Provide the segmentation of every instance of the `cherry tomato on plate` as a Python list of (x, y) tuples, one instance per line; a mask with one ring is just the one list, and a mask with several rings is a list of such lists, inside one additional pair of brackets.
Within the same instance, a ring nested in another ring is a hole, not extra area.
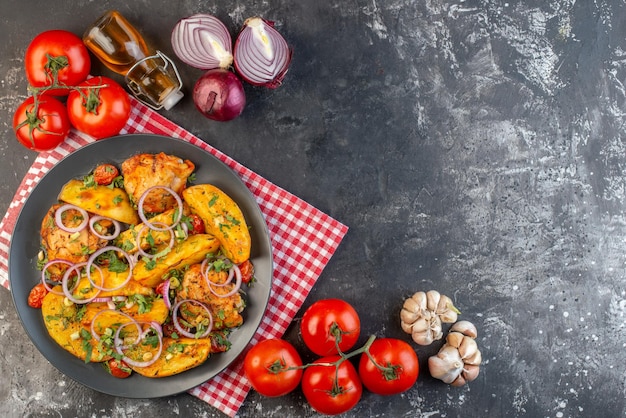
[(302, 392), (312, 408), (321, 413), (329, 415), (335, 415), (343, 413), (353, 408), (359, 401), (362, 395), (362, 384), (355, 368), (349, 360), (342, 361), (338, 367), (332, 364), (341, 358), (339, 355), (323, 357), (317, 360), (310, 366), (305, 369), (302, 378)]
[[(369, 348), (371, 359), (365, 353), (361, 355), (358, 372), (363, 384), (371, 392), (382, 395), (388, 395), (397, 394), (405, 391), (412, 387), (417, 379), (419, 371), (418, 357), (412, 347), (404, 341), (391, 338), (381, 338), (374, 341)], [(372, 363), (372, 359), (377, 363)]]
[(111, 164), (99, 164), (94, 170), (93, 174), (96, 184), (108, 186), (113, 182), (115, 178), (119, 176), (119, 172), (118, 168)]
[(315, 302), (305, 311), (300, 325), (302, 338), (309, 349), (316, 354), (322, 356), (326, 356), (334, 354), (338, 354), (336, 342), (343, 353), (354, 346), (358, 339), (360, 334), (360, 319), (355, 309), (348, 303), (339, 299), (323, 299)]
[(125, 363), (121, 360), (113, 358), (104, 363), (104, 365), (108, 372), (113, 376), (119, 378), (125, 378), (129, 377), (132, 373), (132, 369)]
[(70, 130), (70, 124), (65, 106), (58, 100), (52, 97), (44, 96), (30, 96), (18, 106), (13, 118), (13, 128), (19, 142), (27, 148), (37, 151), (47, 151), (55, 148), (65, 140)]
[(43, 284), (44, 283), (39, 283), (32, 288), (29, 294), (27, 301), (29, 306), (37, 309), (42, 307), (43, 299), (47, 295), (48, 291)]
[[(39, 88), (45, 88), (55, 84), (63, 86), (74, 86), (85, 80), (89, 74), (91, 67), (90, 57), (88, 51), (81, 38), (71, 32), (63, 30), (48, 30), (37, 35), (28, 46), (25, 53), (25, 68), (27, 80), (32, 87)], [(42, 93), (61, 96), (66, 96), (70, 90), (66, 88), (52, 88), (48, 90), (42, 90)]]
[(244, 373), (254, 389), (262, 395), (269, 397), (276, 397), (284, 395), (294, 390), (300, 382), (303, 372), (300, 366), (302, 366), (302, 361), (296, 349), (288, 341), (280, 339), (268, 339), (260, 342), (252, 347), (245, 357), (244, 362)]
[(247, 260), (238, 265), (240, 269), (242, 276), (242, 282), (246, 284), (249, 284), (252, 280), (254, 276), (254, 267), (253, 263), (249, 260)]
[(78, 130), (98, 139), (117, 135), (126, 124), (130, 116), (131, 106), (129, 97), (125, 90), (115, 81), (107, 77), (97, 76), (80, 83), (68, 96), (67, 105), (70, 122)]

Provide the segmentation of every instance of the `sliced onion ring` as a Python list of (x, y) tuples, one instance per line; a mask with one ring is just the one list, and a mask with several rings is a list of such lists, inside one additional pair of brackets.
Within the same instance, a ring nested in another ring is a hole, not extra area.
[[(211, 262), (210, 264), (207, 258), (201, 263), (201, 273), (206, 283), (210, 290), (215, 296), (219, 297), (224, 298), (232, 296), (237, 293), (240, 289), (242, 284), (242, 275), (241, 271), (239, 267), (233, 263), (229, 269), (228, 276), (224, 283), (216, 283), (212, 282), (209, 278), (209, 273), (213, 266)], [(217, 293), (214, 289), (216, 287), (223, 287), (228, 285), (232, 283), (232, 278), (235, 278), (235, 282), (232, 290), (224, 294)]]
[(94, 328), (97, 321), (96, 320), (99, 316), (105, 313), (109, 313), (112, 312), (118, 315), (121, 315), (125, 317), (130, 321), (128, 322), (136, 322), (136, 320), (129, 315), (123, 312), (113, 309), (106, 309), (100, 311), (92, 318), (90, 327), (90, 331), (94, 339), (99, 342), (101, 339), (100, 335), (95, 332), (95, 328)]
[[(42, 283), (46, 290), (54, 294), (59, 295), (66, 295), (61, 291), (56, 291), (51, 287), (49, 286), (48, 281), (46, 277), (46, 272), (48, 268), (52, 265), (57, 264), (65, 264), (71, 268), (74, 264), (64, 259), (56, 259), (48, 262), (43, 266), (41, 274), (41, 279)], [(57, 283), (60, 284), (62, 283)]]
[(212, 15), (200, 13), (180, 20), (174, 27), (171, 37), (171, 41), (173, 50), (180, 60), (193, 67), (204, 70), (219, 68), (228, 68), (233, 62), (232, 47), (232, 39), (228, 30), (222, 22)]
[[(120, 234), (121, 228), (119, 221), (99, 215), (95, 215), (89, 219), (89, 223), (90, 231), (97, 237), (103, 240), (111, 240), (116, 238)], [(95, 228), (95, 224), (102, 220), (107, 220), (113, 223), (114, 228), (114, 232), (110, 235), (104, 235), (99, 233)]]
[[(137, 236), (135, 244), (138, 252), (141, 256), (152, 259), (158, 256), (158, 254), (151, 254), (143, 250), (141, 246), (142, 237), (141, 236), (143, 232), (146, 228), (153, 229), (149, 227), (144, 223), (137, 233)], [(170, 228), (158, 232), (163, 232), (168, 231), (170, 234), (170, 240), (167, 247), (171, 248), (174, 246), (175, 238), (175, 231)], [(159, 222), (155, 222), (150, 225), (156, 226), (163, 225), (161, 226), (168, 227), (165, 223)]]
[[(158, 231), (164, 231), (172, 229), (179, 223), (182, 218), (183, 214), (183, 203), (181, 197), (172, 189), (166, 186), (152, 186), (145, 191), (141, 196), (138, 203), (137, 211), (141, 221), (151, 229)], [(169, 193), (176, 201), (178, 207), (177, 216), (172, 225), (164, 228), (158, 227), (148, 220), (144, 212), (143, 207), (146, 198), (152, 191), (158, 189), (162, 189)]]
[[(115, 246), (105, 246), (92, 254), (88, 260), (86, 266), (87, 277), (92, 286), (102, 291), (112, 291), (120, 289), (125, 286), (129, 282), (132, 277), (132, 273), (133, 259), (128, 253), (124, 251), (120, 248)], [(127, 259), (129, 266), (129, 271), (128, 275), (124, 281), (119, 285), (113, 288), (105, 288), (104, 286), (98, 285), (93, 281), (91, 274), (91, 267), (99, 268), (95, 263), (96, 258), (107, 251), (114, 251), (123, 255)]]
[(234, 50), (234, 65), (236, 70), (243, 79), (253, 85), (275, 88), (280, 86), (288, 70), (292, 57), (292, 51), (284, 38), (274, 27), (274, 23), (259, 17), (254, 17), (246, 20), (242, 29), (236, 39)]
[[(184, 299), (177, 302), (174, 306), (172, 310), (172, 321), (177, 331), (182, 335), (189, 338), (202, 338), (208, 335), (212, 331), (213, 323), (213, 319), (209, 307), (205, 304), (197, 300), (191, 299)], [(197, 305), (204, 309), (208, 315), (209, 319), (209, 325), (205, 331), (202, 334), (198, 335), (185, 330), (181, 325), (179, 321), (178, 315), (178, 311), (180, 307), (183, 303), (189, 303)]]
[[(70, 204), (64, 204), (58, 208), (55, 212), (55, 222), (57, 226), (61, 229), (66, 232), (73, 233), (82, 231), (88, 224), (89, 220), (89, 216), (86, 210), (74, 205)], [(64, 225), (62, 217), (63, 213), (69, 210), (74, 210), (78, 211), (81, 215), (83, 219), (79, 225), (75, 227), (68, 227)]]
[(157, 329), (153, 323), (148, 323), (151, 328), (155, 329), (158, 338), (159, 346), (157, 353), (152, 356), (149, 361), (139, 361), (131, 359), (124, 354), (124, 347), (120, 338), (121, 330), (129, 325), (135, 325), (138, 330), (138, 337), (135, 344), (138, 344), (141, 340), (145, 338), (148, 332), (144, 332), (141, 328), (141, 323), (135, 321), (121, 324), (116, 331), (114, 340), (115, 342), (114, 346), (117, 353), (123, 356), (122, 360), (127, 364), (134, 367), (148, 367), (157, 361), (161, 355), (163, 348), (163, 336), (159, 329)]
[[(100, 287), (97, 292), (92, 296), (85, 299), (81, 299), (74, 297), (72, 293), (76, 286), (69, 288), (69, 280), (72, 273), (75, 269), (78, 274), (77, 284), (81, 277), (79, 270), (81, 268), (87, 268), (87, 262), (73, 264), (65, 273), (62, 279), (61, 283), (63, 292), (65, 297), (72, 302), (76, 304), (84, 304), (92, 302), (93, 300), (97, 298), (101, 291)], [(99, 269), (98, 265), (93, 267), (95, 267)]]

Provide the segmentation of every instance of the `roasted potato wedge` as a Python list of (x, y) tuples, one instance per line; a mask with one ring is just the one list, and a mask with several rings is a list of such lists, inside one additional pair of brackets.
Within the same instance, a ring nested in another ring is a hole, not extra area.
[[(185, 371), (195, 367), (205, 362), (210, 355), (211, 345), (211, 340), (208, 338), (197, 339), (189, 338), (164, 338), (162, 353), (156, 362), (147, 367), (140, 367), (130, 366), (134, 371), (143, 376), (154, 378), (171, 376)], [(143, 346), (145, 351), (149, 351), (154, 355), (158, 349), (148, 346)], [(145, 353), (136, 353), (139, 359)]]
[[(107, 289), (115, 289), (113, 290), (103, 290), (98, 293), (98, 297), (129, 296), (137, 294), (149, 296), (154, 294), (154, 289), (142, 285), (132, 278), (127, 282), (124, 286), (120, 287), (128, 277), (130, 270), (123, 272), (112, 272), (106, 268), (101, 268), (102, 277), (98, 270), (94, 270), (91, 276), (92, 282), (101, 287)], [(86, 299), (94, 297), (98, 290), (85, 276), (81, 278), (78, 284), (74, 289), (72, 295), (78, 299), (82, 298)]]
[[(149, 249), (151, 245), (157, 246), (164, 243), (168, 243), (171, 238), (171, 231), (165, 231), (150, 230), (148, 227), (144, 228), (144, 223), (140, 223), (129, 228), (121, 232), (119, 236), (115, 239), (114, 245), (122, 248), (130, 254), (134, 254), (138, 251), (137, 244), (137, 235), (141, 230), (141, 240), (140, 245), (143, 250)], [(175, 222), (178, 209), (170, 209), (149, 219), (151, 223), (161, 223), (170, 226)], [(183, 215), (187, 215), (189, 211), (188, 207), (184, 204)], [(153, 243), (151, 243), (146, 239), (149, 233)]]
[(88, 187), (80, 180), (73, 179), (64, 185), (58, 197), (60, 201), (73, 204), (91, 213), (111, 218), (127, 224), (135, 225), (140, 221), (137, 213), (132, 206), (128, 195), (124, 189), (97, 185)]
[[(156, 322), (160, 324), (164, 323), (168, 316), (169, 311), (163, 299), (156, 299), (152, 301), (151, 308), (144, 312), (140, 312), (139, 305), (135, 304), (129, 308), (123, 307), (118, 310), (141, 322)], [(98, 334), (102, 334), (106, 328), (116, 328), (118, 324), (128, 322), (128, 320), (124, 315), (120, 314), (115, 311), (111, 311), (98, 316), (94, 325), (94, 329)], [(106, 310), (110, 310), (106, 303), (89, 303), (80, 322), (81, 325), (89, 330), (94, 317), (100, 312)]]
[(193, 265), (199, 263), (205, 258), (207, 254), (214, 253), (218, 251), (220, 243), (214, 236), (207, 234), (190, 235), (185, 241), (177, 242), (169, 253), (162, 257), (148, 261), (142, 259), (138, 261), (133, 270), (133, 276), (135, 280), (144, 286), (155, 287), (161, 282), (164, 274), (171, 270)]
[(207, 233), (214, 235), (220, 242), (220, 246), (224, 255), (237, 265), (250, 258), (251, 237), (243, 214), (234, 200), (220, 189), (210, 184), (201, 184), (188, 187), (183, 191), (182, 196), (185, 202), (189, 205), (191, 212), (196, 214), (202, 218)]
[[(72, 304), (64, 304), (65, 297), (51, 292), (44, 297), (42, 307), (42, 314), (45, 326), (51, 338), (66, 350), (75, 356), (85, 361), (98, 362), (107, 360), (111, 358), (102, 351), (99, 344), (91, 335), (89, 328), (85, 329), (81, 323), (81, 316), (83, 315), (85, 307)], [(56, 285), (55, 290), (61, 292), (61, 287)]]

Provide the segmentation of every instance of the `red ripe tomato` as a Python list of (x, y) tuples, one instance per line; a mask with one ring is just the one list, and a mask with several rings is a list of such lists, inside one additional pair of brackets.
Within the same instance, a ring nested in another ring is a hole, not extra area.
[(316, 354), (322, 356), (326, 356), (334, 354), (338, 354), (337, 347), (337, 343), (342, 353), (354, 346), (358, 339), (360, 334), (360, 319), (355, 309), (348, 303), (339, 299), (324, 299), (315, 302), (305, 311), (301, 323), (301, 335), (307, 347)]
[(103, 185), (107, 186), (113, 183), (114, 179), (119, 176), (119, 172), (118, 168), (111, 164), (100, 164), (94, 169), (93, 173), (94, 181), (99, 185)]
[(131, 110), (131, 105), (129, 97), (125, 90), (115, 81), (107, 77), (99, 76), (86, 80), (78, 85), (76, 89), (72, 90), (68, 97), (67, 104), (70, 122), (79, 130), (97, 139), (113, 136), (118, 134), (128, 121)]
[(44, 96), (29, 96), (17, 109), (13, 118), (13, 128), (20, 143), (31, 150), (40, 151), (45, 151), (53, 149), (65, 140), (70, 130), (70, 124), (66, 108), (60, 101), (52, 97)]
[(334, 365), (341, 357), (337, 355), (320, 358), (314, 362), (314, 366), (310, 366), (305, 369), (302, 379), (302, 390), (304, 395), (311, 407), (322, 414), (335, 415), (343, 413), (353, 408), (360, 400), (362, 393), (362, 384), (355, 368), (349, 360), (342, 361), (338, 367)]
[(104, 363), (104, 365), (108, 372), (113, 376), (119, 378), (125, 378), (129, 377), (132, 373), (132, 369), (125, 363), (121, 360), (113, 358)]
[(244, 361), (244, 373), (254, 389), (262, 395), (269, 397), (275, 397), (282, 396), (294, 390), (300, 382), (303, 372), (301, 368), (302, 362), (297, 350), (287, 341), (280, 339), (270, 339), (259, 342), (246, 354)]
[(407, 343), (401, 340), (389, 338), (376, 339), (369, 348), (370, 355), (376, 363), (375, 365), (366, 354), (362, 354), (359, 363), (359, 374), (364, 386), (371, 392), (382, 395), (388, 395), (397, 394), (405, 391), (412, 387), (417, 379), (419, 371), (418, 357), (412, 347)]
[[(51, 30), (40, 33), (32, 40), (25, 52), (25, 67), (27, 80), (32, 87), (41, 88), (58, 85), (65, 86), (74, 86), (85, 80), (89, 74), (91, 66), (90, 56), (86, 47), (80, 38), (73, 33), (63, 30)], [(52, 88), (44, 92), (54, 95), (66, 96), (70, 91), (66, 88)]]

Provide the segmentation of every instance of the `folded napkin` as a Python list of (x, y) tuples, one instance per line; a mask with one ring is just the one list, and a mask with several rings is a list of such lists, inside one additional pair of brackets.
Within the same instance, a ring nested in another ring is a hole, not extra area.
[[(252, 343), (268, 338), (282, 336), (346, 233), (347, 227), (326, 214), (255, 173), (131, 97), (133, 105), (130, 119), (121, 133), (149, 133), (175, 137), (189, 142), (216, 156), (238, 174), (254, 195), (267, 222), (273, 249), (274, 272), (273, 285), (268, 307), (259, 328), (253, 338)], [(73, 151), (93, 141), (90, 137), (72, 129), (67, 141), (52, 151), (40, 153), (22, 181), (6, 214), (0, 224), (0, 284), (9, 289), (8, 272), (8, 252), (11, 235), (21, 208), (38, 181), (59, 161)], [(212, 379), (188, 391), (193, 395), (231, 416), (235, 415), (251, 388), (243, 374), (241, 360), (236, 362)]]

